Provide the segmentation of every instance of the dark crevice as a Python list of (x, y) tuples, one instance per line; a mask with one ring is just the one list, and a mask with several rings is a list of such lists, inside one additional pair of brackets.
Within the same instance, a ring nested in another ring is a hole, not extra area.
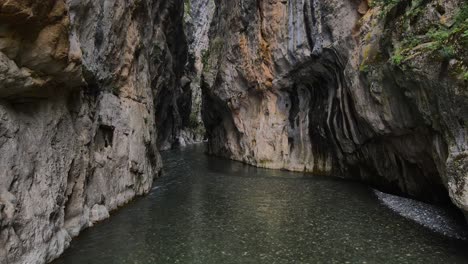
[(105, 125), (101, 124), (98, 128), (97, 133), (96, 131), (95, 142), (96, 148), (98, 151), (102, 151), (105, 149), (113, 146), (114, 131), (114, 127), (112, 126)]

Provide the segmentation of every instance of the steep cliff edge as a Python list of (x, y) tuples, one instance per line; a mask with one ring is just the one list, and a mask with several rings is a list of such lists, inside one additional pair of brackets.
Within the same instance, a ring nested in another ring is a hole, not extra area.
[(209, 47), (209, 40), (208, 35), (215, 8), (215, 4), (214, 0), (186, 0), (184, 9), (185, 33), (187, 37), (188, 47), (188, 59), (185, 70), (185, 75), (182, 80), (182, 84), (187, 98), (183, 101), (188, 103), (185, 107), (183, 119), (183, 128), (180, 133), (179, 142), (180, 145), (203, 142), (205, 138), (206, 133), (201, 114), (202, 104), (201, 78), (203, 67), (203, 59)]
[(180, 93), (180, 79), (184, 70), (187, 49), (183, 29), (183, 0), (137, 1), (130, 0), (100, 1), (86, 0), (0, 1), (0, 234), (0, 263), (44, 263), (56, 258), (81, 230), (109, 216), (109, 212), (124, 204), (134, 197), (148, 192), (161, 167), (157, 142), (167, 142), (177, 128), (177, 100)]
[(467, 130), (468, 108), (467, 3), (461, 0), (341, 1), (296, 0), (244, 1), (238, 0), (218, 2), (210, 33), (210, 48), (204, 63), (203, 86), (203, 118), (208, 131), (209, 152), (262, 167), (338, 175), (361, 179), (381, 189), (430, 201), (445, 201), (449, 196), (457, 206), (468, 212), (468, 174)]
[(202, 115), (208, 137), (210, 153), (245, 162), (257, 166), (355, 178), (363, 180), (381, 189), (430, 201), (444, 201), (449, 197), (460, 208), (468, 213), (468, 156), (467, 129), (468, 109), (467, 2), (462, 0), (223, 0), (126, 0), (104, 1), (80, 0), (0, 0), (0, 263), (44, 263), (56, 258), (80, 231), (109, 216), (109, 212), (137, 196), (148, 192), (161, 167), (158, 150), (201, 138), (200, 97), (203, 101)]

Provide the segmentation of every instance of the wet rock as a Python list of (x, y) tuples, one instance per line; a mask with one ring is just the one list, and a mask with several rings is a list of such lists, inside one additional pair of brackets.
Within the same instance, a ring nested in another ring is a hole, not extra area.
[[(114, 1), (94, 1), (90, 0), (0, 1), (1, 36), (0, 41), (0, 174), (0, 263), (46, 263), (58, 257), (80, 231), (109, 216), (109, 212), (123, 205), (138, 195), (143, 195), (149, 191), (161, 168), (161, 163), (158, 151), (158, 138), (164, 142), (164, 125), (171, 120), (166, 115), (172, 103), (177, 101), (179, 80), (183, 72), (186, 42), (176, 37), (183, 29), (183, 0), (145, 1), (122, 0)], [(176, 109), (168, 115), (174, 117)]]
[(107, 209), (104, 205), (101, 205), (95, 204), (90, 211), (90, 214), (89, 219), (92, 225), (93, 224), (103, 220), (109, 218), (109, 213)]
[(191, 0), (185, 2), (185, 33), (187, 37), (188, 45), (188, 59), (185, 71), (185, 76), (182, 80), (181, 84), (184, 89), (187, 99), (183, 101), (191, 103), (186, 105), (182, 120), (183, 128), (179, 136), (179, 145), (193, 144), (205, 141), (205, 133), (206, 133), (201, 114), (202, 104), (201, 78), (203, 67), (203, 60), (207, 58), (207, 54), (209, 47), (209, 38), (208, 34), (215, 9), (215, 1), (209, 0)]
[[(465, 153), (467, 148), (466, 126), (468, 101), (466, 80), (462, 77), (467, 68), (467, 55), (460, 35), (456, 33), (449, 39), (439, 40), (443, 30), (461, 31), (466, 23), (465, 18), (459, 18), (466, 5), (463, 1), (415, 1), (386, 2), (346, 1), (224, 1), (217, 4), (210, 32), (210, 45), (203, 72), (203, 117), (207, 130), (210, 153), (245, 162), (256, 166), (356, 178), (386, 191), (433, 202), (445, 202), (450, 198), (460, 209), (467, 210), (466, 192), (467, 162)], [(432, 26), (439, 24), (442, 13), (445, 21), (455, 21), (440, 25), (438, 34)]]

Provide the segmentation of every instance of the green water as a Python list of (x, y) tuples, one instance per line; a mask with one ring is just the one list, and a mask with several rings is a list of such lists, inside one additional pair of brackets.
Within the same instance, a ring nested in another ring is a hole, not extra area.
[(85, 231), (73, 241), (71, 246), (55, 264), (74, 263), (78, 264), (135, 263), (383, 263), (468, 263), (468, 246), (465, 242), (445, 237), (400, 216), (381, 204), (370, 188), (360, 184), (322, 177), (308, 177), (295, 173), (258, 169), (234, 162), (206, 156), (202, 145), (163, 153), (165, 167), (163, 177), (156, 181), (154, 189), (148, 196), (141, 198), (113, 214), (111, 218)]

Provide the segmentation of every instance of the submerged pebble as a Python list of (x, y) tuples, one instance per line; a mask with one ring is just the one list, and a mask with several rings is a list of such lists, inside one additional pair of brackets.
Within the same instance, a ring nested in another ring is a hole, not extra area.
[(373, 190), (376, 195), (381, 202), (395, 212), (402, 216), (415, 222), (436, 232), (453, 238), (465, 240), (468, 240), (467, 228), (462, 221), (457, 221), (457, 217), (451, 210), (435, 205), (433, 205), (407, 198), (389, 194), (381, 192), (377, 190)]

